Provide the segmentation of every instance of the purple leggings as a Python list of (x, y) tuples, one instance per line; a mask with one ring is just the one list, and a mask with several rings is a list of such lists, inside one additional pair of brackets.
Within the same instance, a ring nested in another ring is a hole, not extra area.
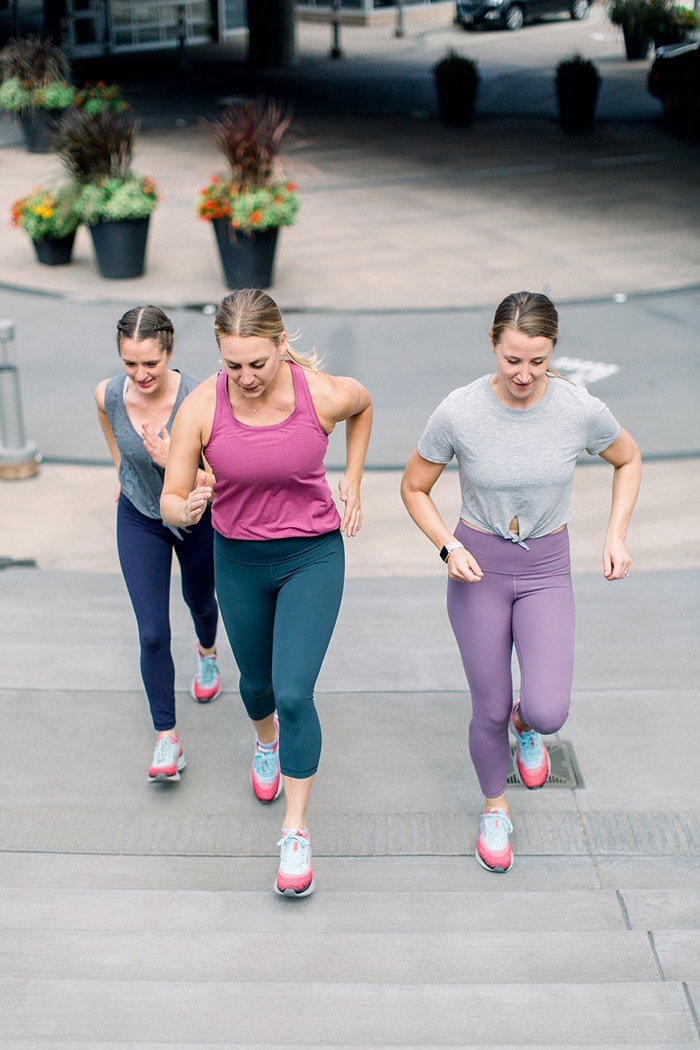
[(510, 761), (508, 725), (513, 702), (512, 653), (514, 645), (520, 668), (520, 713), (523, 721), (541, 734), (556, 733), (564, 723), (568, 713), (572, 681), (574, 645), (574, 603), (571, 579), (568, 530), (526, 541), (528, 549), (495, 535), (479, 532), (460, 523), (454, 533), (476, 559), (485, 575), (477, 584), (448, 581), (447, 608), (471, 691), (472, 711), (469, 733), (470, 753), (484, 796), (497, 799), (505, 790)]

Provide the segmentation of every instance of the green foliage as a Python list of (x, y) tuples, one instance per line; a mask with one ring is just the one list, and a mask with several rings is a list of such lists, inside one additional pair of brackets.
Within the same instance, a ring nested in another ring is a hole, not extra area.
[(450, 49), (445, 56), (434, 65), (432, 70), (437, 79), (442, 81), (451, 80), (460, 83), (475, 83), (479, 80), (478, 66), (476, 61), (455, 51), (454, 49)]
[(127, 219), (142, 219), (148, 217), (158, 204), (157, 188), (151, 179), (131, 172), (124, 178), (105, 178), (100, 181), (83, 185), (79, 192), (76, 207), (82, 221), (90, 226), (102, 221), (119, 221)]
[(77, 191), (73, 185), (64, 185), (52, 189), (41, 186), (13, 203), (10, 214), (11, 226), (24, 230), (32, 240), (57, 239), (67, 236), (76, 230), (81, 221), (76, 206)]
[(120, 87), (115, 84), (107, 84), (101, 80), (96, 82), (86, 82), (84, 86), (77, 91), (75, 95), (74, 104), (82, 111), (92, 116), (100, 113), (105, 110), (118, 114), (127, 110), (129, 105), (122, 96)]
[(25, 39), (11, 39), (0, 52), (0, 108), (16, 114), (37, 108), (54, 109), (64, 109), (72, 104), (76, 89), (69, 83), (70, 69), (68, 60), (61, 50), (46, 40), (31, 36)]
[(592, 61), (585, 59), (580, 54), (576, 54), (571, 57), (560, 62), (556, 69), (556, 82), (563, 84), (577, 85), (582, 88), (595, 86), (599, 84), (600, 78), (597, 67)]
[(214, 176), (206, 187), (201, 190), (196, 204), (199, 217), (208, 221), (226, 217), (234, 228), (246, 233), (265, 230), (284, 225), (291, 225), (295, 222), (300, 202), (296, 186), (291, 182), (274, 183), (267, 187), (252, 189), (240, 186), (218, 176)]
[(75, 108), (62, 121), (54, 141), (54, 149), (70, 178), (80, 190), (76, 207), (83, 221), (89, 225), (102, 221), (114, 221), (147, 218), (159, 203), (157, 189), (152, 179), (135, 174), (131, 167), (137, 127), (132, 115), (124, 112), (116, 113), (106, 108), (94, 115)]
[(233, 227), (247, 233), (293, 224), (299, 208), (299, 196), (296, 184), (285, 179), (279, 159), (281, 141), (291, 122), (291, 111), (279, 102), (259, 98), (227, 109), (218, 120), (205, 124), (213, 133), (213, 138), (229, 167), (226, 173), (212, 176), (207, 186), (201, 190), (196, 203), (197, 215), (208, 221), (220, 218), (227, 218)]

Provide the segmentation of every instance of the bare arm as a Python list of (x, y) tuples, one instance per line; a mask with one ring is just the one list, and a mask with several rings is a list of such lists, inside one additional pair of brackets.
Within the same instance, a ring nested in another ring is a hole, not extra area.
[[(98, 420), (108, 446), (111, 457), (118, 475), (121, 461), (121, 455), (105, 409), (105, 391), (108, 380), (102, 380), (95, 389), (94, 395), (98, 414)], [(120, 491), (120, 485), (118, 481), (115, 493), (115, 502), (119, 499)]]
[(210, 379), (198, 387), (183, 401), (176, 415), (170, 435), (170, 444), (160, 504), (161, 513), (164, 521), (173, 526), (186, 527), (197, 523), (201, 518), (208, 503), (213, 497), (214, 475), (208, 474), (204, 483), (203, 473), (199, 468), (203, 448), (207, 441), (214, 409), (214, 386)]
[(641, 454), (638, 445), (627, 431), (623, 429), (616, 441), (600, 454), (601, 458), (612, 464), (614, 468), (612, 488), (611, 510), (605, 537), (603, 553), (603, 569), (606, 579), (612, 580), (620, 579), (627, 575), (632, 560), (625, 543), (628, 528), (639, 490), (641, 478)]
[[(455, 542), (455, 537), (443, 520), (431, 496), (432, 489), (443, 472), (445, 465), (432, 463), (425, 459), (415, 450), (410, 458), (403, 475), (401, 485), (401, 496), (411, 518), (439, 551), (448, 544)], [(448, 567), (450, 578), (463, 582), (476, 583), (484, 576), (478, 564), (469, 551), (460, 546), (450, 553), (448, 559)]]
[(345, 470), (339, 482), (339, 495), (344, 507), (340, 528), (348, 537), (356, 535), (362, 523), (360, 489), (371, 430), (373, 410), (371, 398), (367, 389), (355, 379), (346, 377), (322, 376), (316, 372), (319, 382), (315, 385), (319, 417), (330, 432), (336, 423), (346, 421), (346, 459)]

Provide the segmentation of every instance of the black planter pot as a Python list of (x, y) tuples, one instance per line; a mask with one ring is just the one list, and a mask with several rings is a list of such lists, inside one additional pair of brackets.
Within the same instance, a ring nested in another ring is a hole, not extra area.
[(476, 100), (478, 84), (471, 77), (459, 78), (448, 76), (442, 77), (436, 73), (435, 82), (438, 96), (439, 112), (441, 123), (451, 126), (467, 126), (474, 122)]
[(71, 263), (76, 230), (72, 233), (62, 238), (47, 238), (40, 240), (32, 240), (37, 259), (40, 263), (50, 266), (65, 265)]
[(279, 228), (277, 227), (251, 234), (244, 234), (234, 229), (227, 219), (215, 219), (212, 223), (220, 255), (226, 286), (231, 289), (252, 288), (264, 289), (270, 287), (273, 281), (274, 264)]
[(623, 27), (623, 34), (625, 46), (626, 58), (629, 60), (643, 60), (647, 58), (652, 42), (649, 36), (627, 29)]
[(50, 110), (42, 108), (37, 108), (27, 112), (20, 114), (19, 120), (23, 131), (27, 151), (33, 153), (48, 153), (52, 151), (52, 137), (65, 110), (59, 109)]
[(100, 222), (89, 227), (93, 243), (98, 269), (101, 276), (110, 279), (128, 279), (142, 276), (145, 269), (145, 261), (146, 247), (150, 217), (143, 219)]
[(594, 88), (584, 88), (579, 84), (568, 84), (557, 82), (556, 86), (559, 109), (559, 119), (562, 129), (568, 132), (589, 131), (593, 129), (600, 86), (599, 82)]

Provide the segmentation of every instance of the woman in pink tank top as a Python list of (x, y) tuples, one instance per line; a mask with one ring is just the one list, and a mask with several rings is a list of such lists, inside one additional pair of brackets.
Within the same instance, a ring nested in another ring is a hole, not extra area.
[[(321, 728), (314, 700), (314, 686), (334, 629), (344, 586), (344, 536), (355, 536), (362, 523), (360, 487), (371, 428), (372, 404), (368, 390), (354, 378), (333, 376), (320, 371), (315, 355), (304, 356), (291, 351), (278, 306), (264, 291), (246, 288), (224, 298), (216, 312), (215, 331), (223, 369), (200, 385), (182, 404), (174, 424), (161, 504), (164, 521), (185, 528), (198, 522), (211, 500), (214, 531), (216, 587), (222, 617), (240, 673), (240, 694), (257, 736), (249, 781), (259, 801), (270, 804), (284, 791), (285, 801), (275, 893), (306, 897), (314, 888), (307, 813), (312, 783), (321, 755)], [(339, 484), (340, 512), (330, 491), (323, 463), (329, 435), (342, 420), (346, 425), (346, 466)], [(196, 485), (196, 469), (202, 455), (210, 469), (209, 484)]]

